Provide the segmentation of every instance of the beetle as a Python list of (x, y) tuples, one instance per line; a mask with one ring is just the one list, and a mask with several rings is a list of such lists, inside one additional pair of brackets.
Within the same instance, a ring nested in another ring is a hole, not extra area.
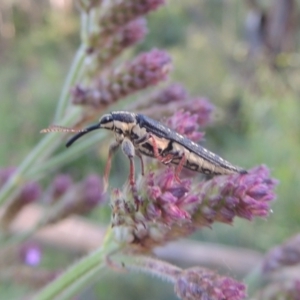
[[(175, 179), (180, 182), (179, 175), (183, 167), (198, 172), (211, 175), (225, 175), (237, 173), (243, 174), (248, 172), (244, 169), (234, 165), (224, 159), (159, 122), (144, 115), (125, 111), (114, 111), (102, 116), (97, 124), (92, 125), (82, 130), (80, 130), (67, 142), (66, 147), (69, 147), (78, 139), (89, 132), (100, 129), (106, 129), (114, 132), (115, 137), (115, 141), (109, 148), (109, 153), (104, 176), (106, 184), (108, 179), (110, 170), (112, 157), (116, 150), (121, 146), (124, 153), (128, 158), (130, 163), (130, 168), (129, 181), (132, 186), (135, 184), (134, 177), (134, 156), (139, 156), (141, 163), (142, 175), (144, 171), (143, 155), (155, 158), (166, 165), (171, 163), (177, 165), (175, 172)], [(64, 128), (59, 131), (64, 131)]]

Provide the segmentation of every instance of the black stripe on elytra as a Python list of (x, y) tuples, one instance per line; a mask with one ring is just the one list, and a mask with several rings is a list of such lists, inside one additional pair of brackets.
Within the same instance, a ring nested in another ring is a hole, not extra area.
[(220, 156), (216, 155), (203, 147), (193, 142), (187, 138), (181, 135), (176, 132), (165, 126), (161, 123), (150, 118), (144, 115), (137, 114), (136, 118), (139, 125), (147, 129), (151, 133), (153, 133), (159, 137), (174, 141), (206, 160), (215, 165), (220, 166), (226, 169), (232, 170), (238, 172), (243, 173), (248, 172), (240, 168), (235, 166), (220, 157)]

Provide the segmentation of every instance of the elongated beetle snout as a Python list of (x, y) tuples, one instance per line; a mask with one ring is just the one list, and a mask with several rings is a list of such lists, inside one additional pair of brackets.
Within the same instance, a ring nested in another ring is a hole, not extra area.
[(87, 127), (84, 131), (80, 132), (72, 137), (66, 144), (66, 147), (70, 147), (75, 141), (84, 135), (91, 131), (96, 130), (101, 128), (101, 126), (98, 122), (98, 124), (90, 125), (92, 126)]

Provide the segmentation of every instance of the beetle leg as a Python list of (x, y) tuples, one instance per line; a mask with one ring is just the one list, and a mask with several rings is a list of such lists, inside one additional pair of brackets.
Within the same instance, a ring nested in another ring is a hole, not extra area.
[(135, 149), (133, 144), (128, 138), (124, 138), (124, 139), (121, 146), (124, 153), (129, 159), (130, 163), (130, 167), (129, 180), (131, 186), (134, 186), (135, 184), (134, 174), (135, 174), (134, 160), (133, 159), (135, 155)]
[(113, 154), (116, 152), (120, 144), (117, 142), (115, 142), (110, 145), (109, 150), (108, 159), (105, 168), (104, 177), (103, 182), (104, 180), (104, 193), (107, 190), (108, 186), (108, 182), (111, 166), (111, 162)]
[(141, 164), (141, 171), (143, 177), (145, 173), (144, 170), (144, 165), (143, 158), (140, 152), (138, 151), (136, 151), (136, 155), (139, 157)]
[(174, 155), (170, 153), (168, 154), (164, 157), (162, 158), (161, 162), (167, 165), (167, 164), (171, 163), (172, 159), (173, 161)]
[(165, 158), (161, 156), (158, 151), (158, 147), (155, 139), (154, 136), (150, 135), (149, 139), (150, 137), (152, 140), (153, 145), (153, 149), (154, 157), (157, 159), (161, 162), (163, 162), (164, 159)]
[[(169, 164), (172, 160), (174, 157), (174, 155), (170, 153), (168, 154), (164, 157), (160, 154), (159, 155), (158, 147), (156, 142), (155, 137), (148, 133), (148, 134), (140, 138), (133, 143), (136, 145), (143, 143), (150, 139), (152, 140), (153, 153), (155, 158), (164, 164)], [(142, 174), (144, 174), (144, 168), (142, 158), (140, 155), (141, 154), (136, 153), (136, 155), (140, 157), (142, 166)]]
[[(164, 157), (161, 156), (158, 151), (158, 147), (156, 142), (155, 137), (148, 133), (147, 134), (136, 140), (135, 140), (134, 144), (136, 145), (140, 145), (138, 144), (143, 143), (150, 139), (152, 139), (152, 144), (154, 157), (160, 161), (161, 162), (165, 164), (167, 164), (172, 160), (170, 156)], [(137, 156), (139, 156), (141, 160), (142, 166), (142, 170), (143, 168), (143, 164), (142, 157), (138, 155), (138, 153), (137, 152)], [(143, 170), (142, 173), (144, 174)]]
[(143, 143), (149, 140), (150, 139), (152, 139), (152, 144), (154, 157), (160, 161), (162, 162), (164, 161), (164, 157), (162, 157), (159, 153), (157, 144), (154, 136), (148, 133), (147, 134), (136, 140), (134, 142), (135, 145), (140, 145), (138, 144)]
[(179, 183), (181, 183), (181, 181), (179, 177), (180, 174), (182, 170), (187, 159), (185, 155), (186, 154), (183, 154), (181, 159), (175, 170), (175, 180)]

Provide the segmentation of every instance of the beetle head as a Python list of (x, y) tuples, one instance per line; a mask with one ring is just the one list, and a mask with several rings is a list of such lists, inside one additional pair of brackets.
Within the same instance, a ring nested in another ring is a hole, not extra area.
[(113, 130), (114, 125), (113, 120), (113, 118), (111, 114), (106, 114), (102, 116), (97, 124), (92, 125), (88, 127), (81, 132), (75, 135), (67, 142), (66, 147), (70, 147), (75, 141), (84, 135), (90, 132), (91, 131), (99, 129), (104, 128), (104, 129)]

